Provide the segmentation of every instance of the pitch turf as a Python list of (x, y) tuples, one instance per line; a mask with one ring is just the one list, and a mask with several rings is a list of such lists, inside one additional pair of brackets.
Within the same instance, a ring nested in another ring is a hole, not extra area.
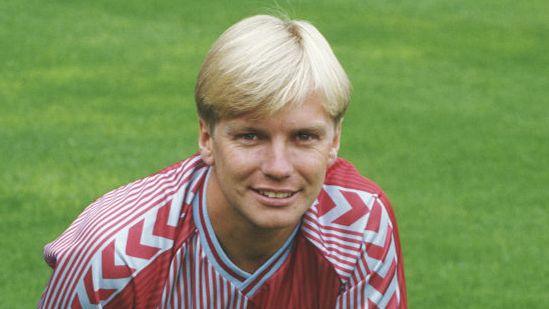
[[(549, 303), (549, 248), (549, 170), (549, 75), (549, 3), (545, 1), (373, 1), (278, 1), (278, 5), (292, 16), (310, 20), (326, 35), (347, 70), (354, 85), (352, 104), (345, 121), (341, 155), (351, 160), (365, 174), (379, 183), (390, 195), (398, 218), (405, 260), (410, 305), (414, 308), (510, 307), (543, 307)], [(276, 3), (211, 1), (178, 3), (165, 1), (1, 1), (0, 5), (0, 258), (0, 308), (34, 307), (51, 272), (41, 258), (42, 246), (56, 237), (88, 203), (101, 194), (188, 156), (196, 150), (197, 129), (193, 103), (193, 83), (203, 57), (213, 40), (228, 26), (246, 15), (272, 11)]]

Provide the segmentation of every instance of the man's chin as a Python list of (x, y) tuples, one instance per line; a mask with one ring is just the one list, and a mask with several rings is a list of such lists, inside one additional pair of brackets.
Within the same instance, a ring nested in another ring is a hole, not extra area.
[(269, 217), (268, 219), (262, 218), (259, 220), (254, 220), (253, 225), (259, 230), (269, 231), (292, 230), (300, 223), (301, 217), (296, 220), (296, 218), (286, 218), (276, 216), (278, 217)]

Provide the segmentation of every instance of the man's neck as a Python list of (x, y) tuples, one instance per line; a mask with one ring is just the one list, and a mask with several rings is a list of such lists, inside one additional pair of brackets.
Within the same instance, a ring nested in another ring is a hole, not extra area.
[(238, 227), (228, 224), (222, 215), (213, 213), (209, 213), (212, 226), (218, 240), (226, 254), (230, 257), (231, 261), (241, 269), (249, 273), (253, 273), (281, 248), (292, 233), (293, 229), (277, 230), (269, 230), (269, 231), (254, 229)]
[(249, 222), (240, 214), (229, 206), (223, 197), (216, 182), (213, 177), (209, 177), (207, 187), (207, 210), (209, 218), (216, 236), (223, 249), (233, 263), (246, 272), (252, 273), (260, 267), (283, 246), (294, 230), (297, 225), (278, 229), (263, 229), (254, 225)]

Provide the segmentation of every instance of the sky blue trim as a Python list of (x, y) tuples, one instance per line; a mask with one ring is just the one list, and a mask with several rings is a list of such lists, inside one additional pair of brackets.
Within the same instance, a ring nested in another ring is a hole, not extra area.
[(215, 249), (218, 254), (224, 263), (236, 273), (245, 278), (251, 277), (251, 274), (241, 269), (231, 261), (224, 251), (219, 242), (216, 236), (207, 211), (207, 199), (206, 195), (208, 179), (209, 179), (211, 173), (211, 169), (207, 175), (205, 184), (203, 188), (202, 195), (202, 209), (204, 216), (206, 228), (207, 229)]
[(250, 283), (266, 268), (279, 256), (283, 254), (284, 256), (281, 257), (271, 269), (270, 271), (266, 273), (263, 277), (247, 294), (248, 297), (251, 297), (272, 275), (278, 271), (281, 266), (288, 257), (291, 251), (291, 246), (300, 228), (300, 223), (288, 238), (282, 247), (267, 261), (249, 278), (244, 282), (244, 287)]

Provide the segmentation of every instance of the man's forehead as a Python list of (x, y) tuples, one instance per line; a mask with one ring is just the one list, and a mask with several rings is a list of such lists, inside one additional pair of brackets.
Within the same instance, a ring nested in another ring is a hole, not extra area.
[(243, 118), (235, 118), (224, 121), (224, 126), (226, 131), (249, 130), (267, 130), (273, 128), (282, 128), (290, 130), (308, 130), (323, 131), (329, 128), (331, 123), (321, 119), (310, 119), (306, 121), (291, 121), (279, 120), (271, 118), (266, 118), (262, 119), (254, 118), (249, 119)]
[(338, 123), (327, 111), (324, 103), (323, 97), (315, 93), (310, 93), (302, 102), (289, 102), (280, 109), (273, 111), (260, 107), (229, 116), (218, 119), (214, 127), (221, 125), (225, 131), (247, 130), (245, 129), (267, 131), (277, 129), (292, 130), (290, 131), (305, 130), (326, 131), (338, 127)]
[(331, 117), (325, 112), (323, 107), (317, 108), (309, 108), (312, 106), (308, 106), (308, 108), (295, 107), (293, 108), (283, 109), (273, 114), (260, 114), (252, 112), (230, 118), (223, 121), (228, 126), (232, 128), (241, 127), (275, 127), (279, 126), (296, 128), (297, 127), (324, 127), (332, 122)]

